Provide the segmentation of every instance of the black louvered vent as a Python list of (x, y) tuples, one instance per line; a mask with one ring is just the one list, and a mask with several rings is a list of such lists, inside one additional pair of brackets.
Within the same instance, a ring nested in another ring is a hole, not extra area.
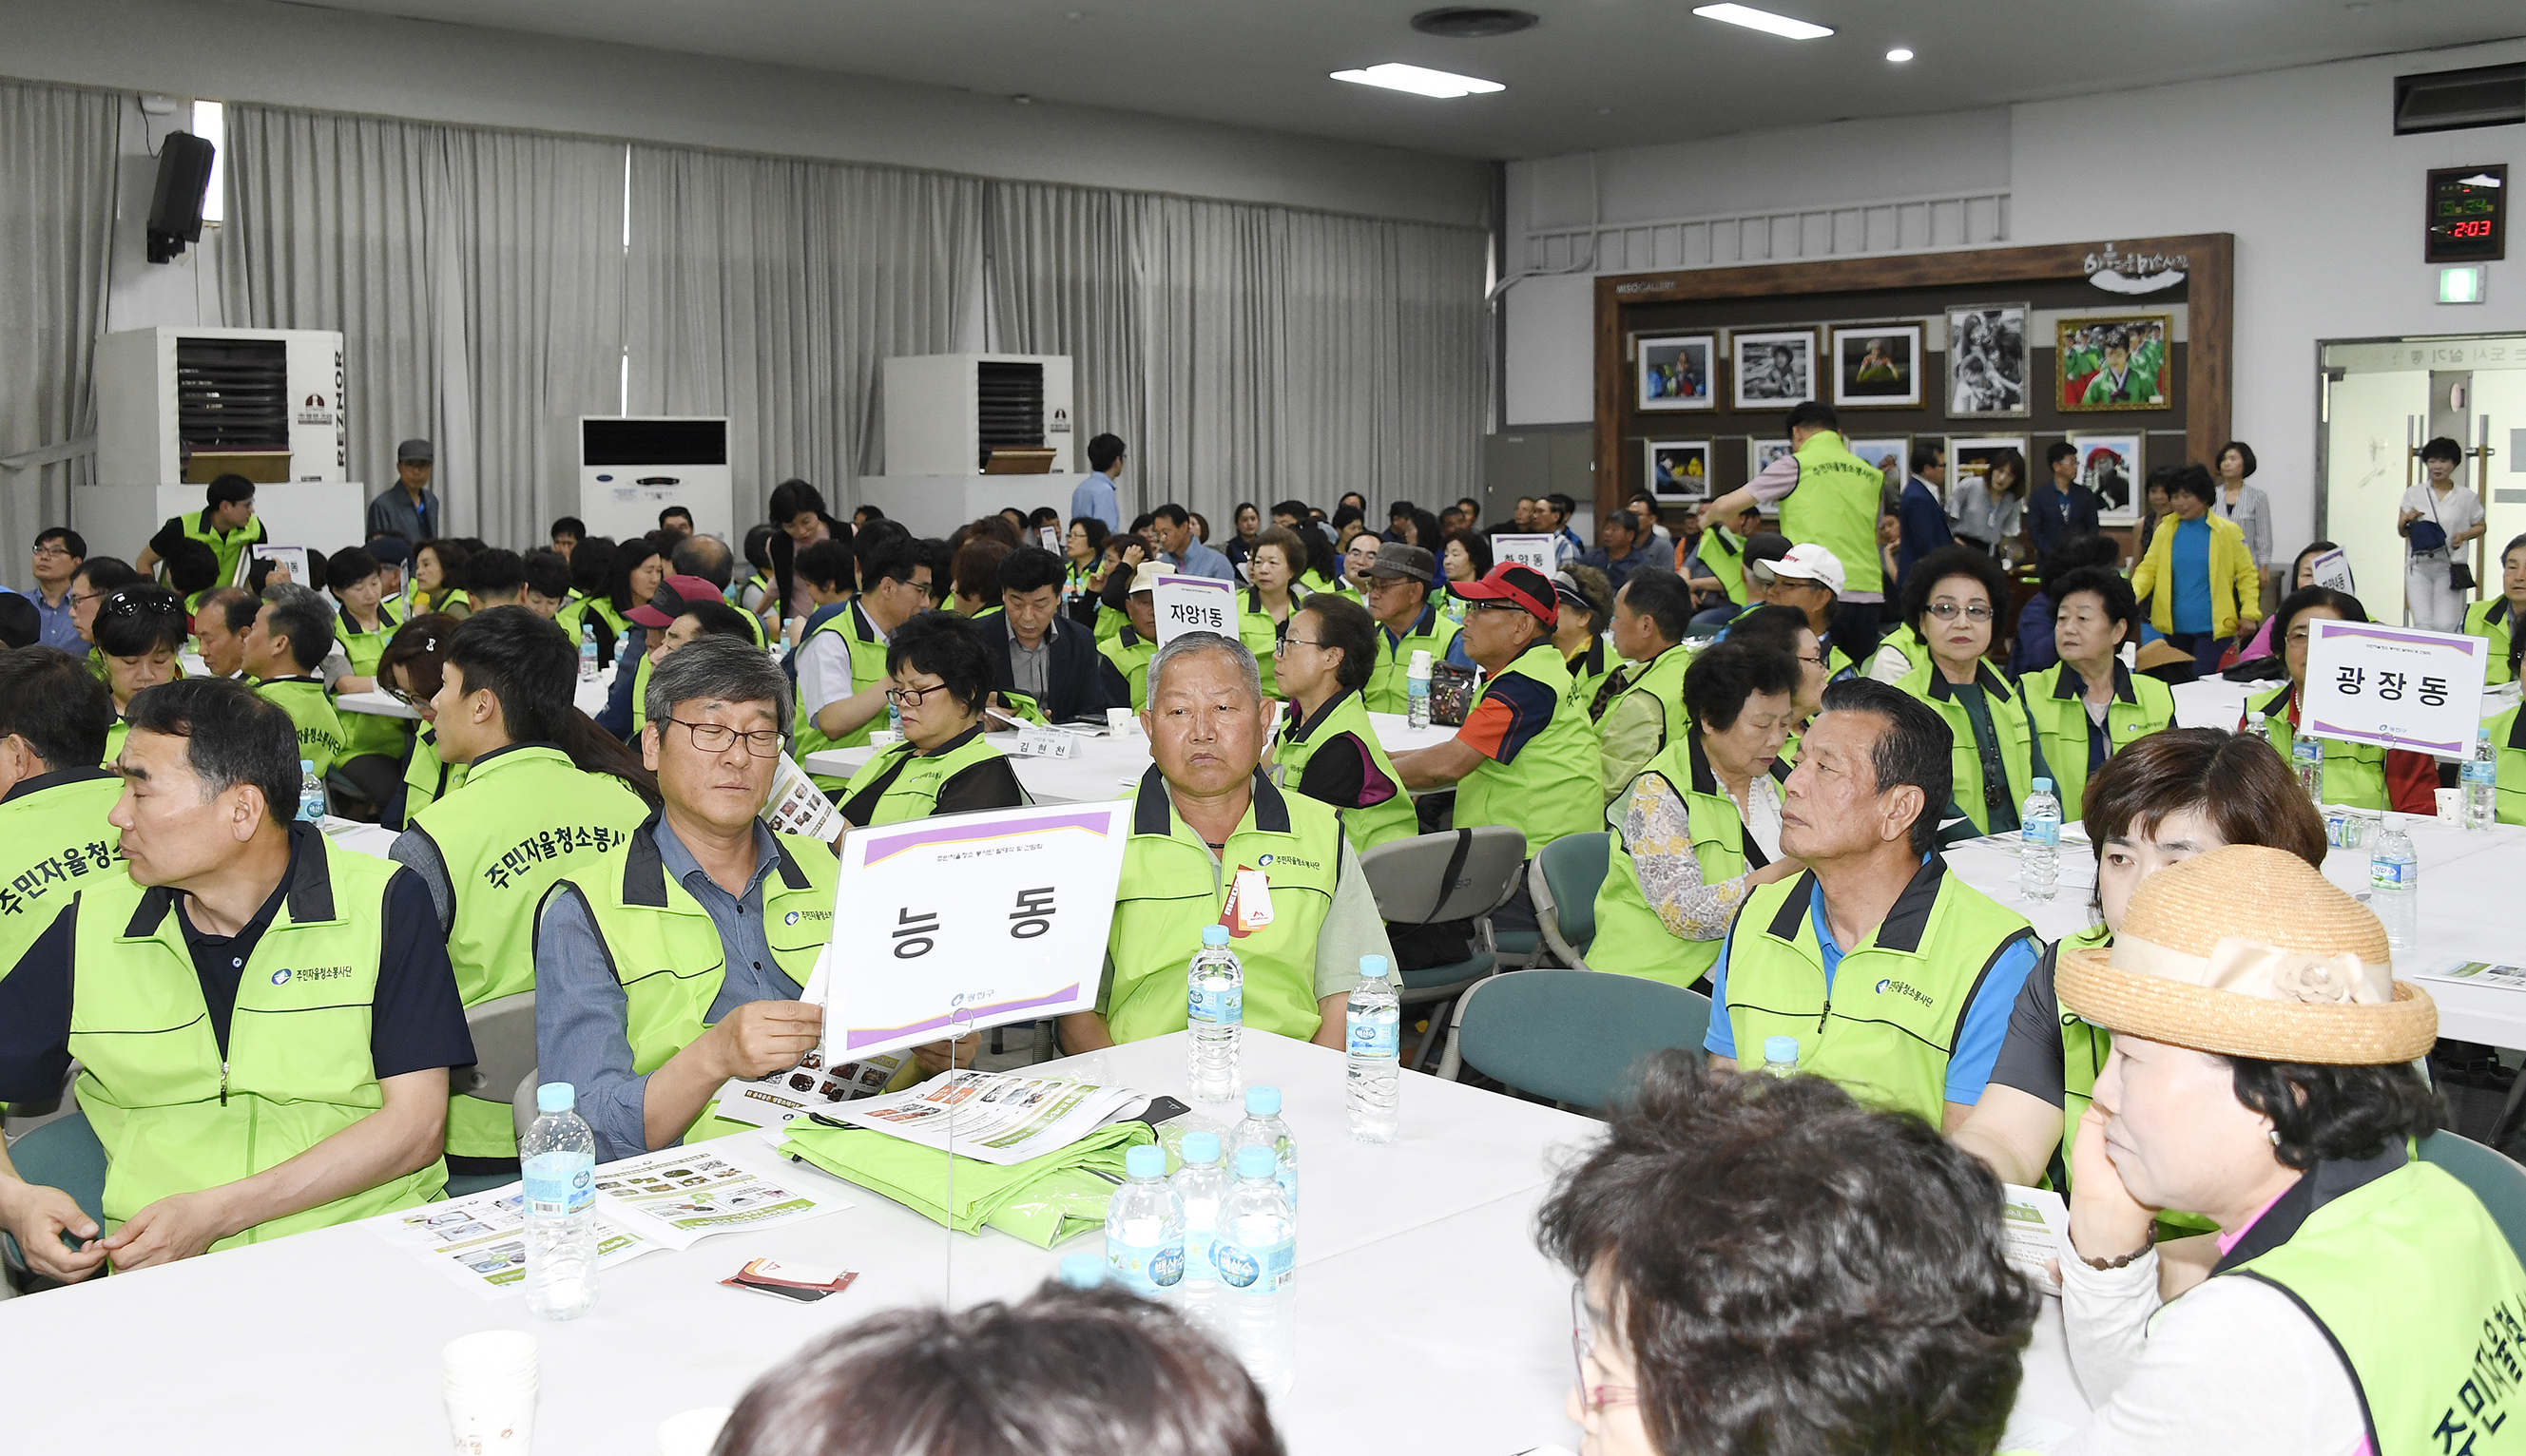
[(290, 412), (285, 342), (278, 339), (178, 338), (177, 342), (177, 381), (180, 443), (187, 454), (289, 449)]
[(1036, 363), (988, 362), (978, 362), (978, 407), (980, 442), (985, 454), (993, 448), (1038, 448), (1044, 444), (1044, 424), (1042, 365)]

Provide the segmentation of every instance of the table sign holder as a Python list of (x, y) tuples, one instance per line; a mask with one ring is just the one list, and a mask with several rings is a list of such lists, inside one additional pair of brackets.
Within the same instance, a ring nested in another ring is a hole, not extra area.
[(1238, 636), (1235, 584), (1209, 577), (1175, 575), (1159, 576), (1152, 595), (1158, 644), (1161, 648), (1179, 634), (1196, 631), (1210, 632), (1234, 640)]
[(2309, 623), (2306, 680), (2299, 732), (2389, 749), (2402, 748), (2460, 760), (2472, 752), (2480, 725), (2480, 705), (2488, 665), (2488, 639), (2382, 624), (2323, 620)]

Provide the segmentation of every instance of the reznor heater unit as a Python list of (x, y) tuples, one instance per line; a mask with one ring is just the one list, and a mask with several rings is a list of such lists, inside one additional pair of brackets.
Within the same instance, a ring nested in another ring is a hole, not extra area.
[(350, 478), (347, 428), (341, 401), (344, 369), (342, 335), (335, 331), (155, 327), (111, 333), (99, 342), (95, 364), (98, 410), (98, 481), (118, 485), (202, 483), (231, 471), (260, 482), (340, 482)]
[(993, 450), (1053, 450), (1049, 471), (1057, 475), (1074, 471), (1072, 363), (1068, 356), (934, 355), (892, 358), (884, 361), (885, 474), (890, 477), (974, 475), (982, 471)]

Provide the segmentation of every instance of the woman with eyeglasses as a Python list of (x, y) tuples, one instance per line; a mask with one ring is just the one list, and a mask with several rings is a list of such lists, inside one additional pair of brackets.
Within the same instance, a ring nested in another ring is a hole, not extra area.
[(123, 714), (133, 694), (183, 676), (178, 660), (188, 629), (181, 600), (173, 592), (153, 584), (129, 584), (114, 590), (99, 603), (93, 626), (96, 649), (101, 657), (117, 719), (109, 730), (104, 763), (111, 766), (119, 757), (127, 729)]
[(465, 766), (444, 763), (437, 754), (434, 700), (442, 684), (447, 644), (459, 622), (452, 616), (437, 613), (415, 616), (398, 628), (379, 660), (377, 678), (380, 690), (415, 710), (421, 723), (403, 757), (401, 791), (392, 803), (379, 805), (381, 826), (398, 831), (407, 827), (410, 817), (463, 785)]
[(1248, 585), (1241, 595), (1238, 634), (1259, 664), (1262, 693), (1269, 699), (1281, 693), (1276, 677), (1275, 642), (1288, 630), (1294, 612), (1308, 597), (1294, 587), (1293, 578), (1307, 562), (1306, 547), (1294, 531), (1276, 526), (1259, 533), (1249, 552), (1247, 563)]
[(2019, 694), (1984, 659), (1993, 648), (1999, 610), (2010, 600), (2006, 576), (1996, 560), (1969, 546), (1944, 548), (1917, 563), (1904, 590), (1904, 619), (1926, 645), (1929, 660), (1894, 684), (1926, 703), (1946, 723), (1953, 736), (1953, 810), (1962, 814), (1977, 834), (2015, 832), (2020, 827), (2019, 809), (2039, 773), (2046, 776)]
[[(1378, 626), (1364, 607), (1333, 593), (1308, 598), (1274, 643), (1280, 688), (1288, 700), (1271, 746), (1269, 771), (1277, 783), (1339, 810), (1345, 837), (1357, 853), (1418, 832), (1417, 811), (1377, 735), (1362, 694), (1378, 663)], [(1276, 527), (1262, 538), (1266, 544), (1284, 529)]]
[(1063, 591), (1064, 611), (1082, 626), (1095, 626), (1096, 599), (1112, 567), (1104, 551), (1110, 529), (1100, 518), (1081, 517), (1072, 521), (1064, 537), (1065, 575)]
[(857, 828), (959, 812), (1018, 807), (1032, 803), (1006, 757), (985, 737), (984, 708), (995, 684), (990, 653), (980, 628), (967, 618), (927, 610), (899, 626), (886, 639), (887, 700), (901, 715), (903, 738), (879, 750), (853, 774), (837, 801), (843, 819)]

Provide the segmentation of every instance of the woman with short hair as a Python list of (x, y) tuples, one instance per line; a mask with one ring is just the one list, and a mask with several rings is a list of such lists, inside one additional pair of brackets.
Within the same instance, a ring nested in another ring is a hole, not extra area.
[(2207, 471), (2195, 464), (2178, 471), (2169, 483), (2174, 519), (2159, 527), (2130, 578), (2135, 596), (2151, 600), (2150, 621), (2177, 648), (2193, 655), (2199, 675), (2215, 673), (2226, 647), (2260, 619), (2260, 573), (2236, 524), (2210, 513), (2218, 491)]
[(2219, 492), (2212, 505), (2216, 514), (2238, 526), (2258, 571), (2268, 568), (2273, 550), (2269, 500), (2263, 489), (2246, 483), (2259, 466), (2251, 446), (2241, 440), (2230, 440), (2222, 445), (2213, 460)]
[(1995, 643), (2000, 612), (2010, 599), (2006, 576), (1996, 561), (1969, 546), (1945, 547), (1918, 562), (1904, 588), (1904, 621), (1927, 646), (1927, 660), (1893, 684), (1929, 705), (1952, 732), (1953, 810), (1963, 815), (1977, 834), (2015, 832), (2020, 828), (2019, 811), (2036, 776), (2045, 773), (2019, 694), (1984, 659)]
[(969, 619), (928, 610), (903, 623), (887, 639), (888, 701), (901, 715), (903, 738), (880, 749), (852, 775), (836, 801), (843, 819), (856, 828), (945, 814), (1021, 806), (1032, 802), (1003, 754), (984, 736), (984, 709), (995, 682), (989, 650), (979, 628)]
[[(1469, 529), (1461, 529), (1446, 534), (1439, 558), (1440, 575), (1447, 585), (1478, 580), (1489, 575), (1493, 565), (1493, 554), (1487, 536)], [(1441, 612), (1461, 625), (1465, 609), (1464, 601), (1450, 590), (1438, 595)]]
[(141, 690), (184, 677), (179, 660), (187, 633), (187, 618), (178, 595), (153, 583), (135, 583), (116, 588), (99, 602), (91, 630), (115, 710), (103, 763), (110, 766), (118, 760), (127, 731), (125, 713), (129, 700)]
[[(2406, 594), (2412, 625), (2427, 630), (2456, 631), (2463, 621), (2466, 591), (2472, 588), (2466, 547), (2488, 529), (2482, 500), (2456, 478), (2464, 458), (2464, 448), (2451, 437), (2438, 436), (2423, 445), (2420, 456), (2426, 476), (2401, 495), (2398, 527), (2407, 546)], [(2467, 586), (2455, 586), (2451, 573), (2465, 571)]]
[(2063, 806), (2077, 806), (2089, 779), (2112, 755), (2145, 736), (2171, 727), (2176, 709), (2169, 686), (2154, 678), (2134, 675), (2120, 660), (2119, 650), (2138, 628), (2137, 607), (2130, 586), (2119, 574), (2103, 567), (2084, 567), (2065, 574), (2050, 586), (2056, 601), (2053, 633), (2059, 659), (2052, 667), (2021, 677), (2018, 689)]
[(1309, 597), (1293, 584), (1307, 563), (1307, 548), (1295, 531), (1276, 526), (1258, 533), (1247, 558), (1248, 584), (1240, 594), (1238, 635), (1259, 664), (1261, 690), (1267, 698), (1280, 693), (1275, 675), (1276, 643), (1288, 628), (1293, 612)]
[[(1362, 696), (1379, 657), (1378, 627), (1365, 608), (1334, 593), (1307, 598), (1275, 641), (1280, 689), (1288, 698), (1271, 750), (1273, 781), (1340, 810), (1345, 839), (1359, 852), (1418, 833), (1417, 810), (1377, 734)], [(1263, 556), (1277, 527), (1258, 540), (1256, 558)]]

